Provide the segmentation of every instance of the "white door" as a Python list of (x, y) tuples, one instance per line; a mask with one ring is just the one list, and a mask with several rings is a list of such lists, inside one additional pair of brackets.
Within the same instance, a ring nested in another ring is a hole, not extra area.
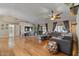
[(14, 25), (13, 24), (9, 24), (9, 34), (8, 43), (8, 47), (11, 48), (13, 47), (14, 43)]

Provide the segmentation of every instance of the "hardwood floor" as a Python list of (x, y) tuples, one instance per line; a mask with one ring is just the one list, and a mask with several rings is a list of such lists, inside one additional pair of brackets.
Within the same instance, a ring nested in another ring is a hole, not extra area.
[[(1, 56), (66, 56), (67, 55), (61, 52), (58, 52), (59, 53), (53, 54), (53, 53), (51, 53), (47, 50), (47, 43), (49, 42), (46, 40), (41, 42), (37, 40), (34, 36), (31, 36), (31, 37), (26, 37), (26, 38), (19, 38), (17, 37), (15, 38), (15, 40), (14, 40), (14, 47), (13, 48), (8, 48), (8, 46), (5, 47), (6, 44), (2, 44), (4, 47), (0, 48), (0, 54)], [(5, 40), (7, 40), (5, 39)], [(5, 47), (5, 48), (4, 48)]]
[(72, 51), (73, 56), (78, 56), (78, 46), (77, 48), (78, 44), (78, 41), (73, 41), (73, 53)]

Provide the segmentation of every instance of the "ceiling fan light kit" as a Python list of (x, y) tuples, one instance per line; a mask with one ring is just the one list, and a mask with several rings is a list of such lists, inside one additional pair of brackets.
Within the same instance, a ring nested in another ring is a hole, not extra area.
[(51, 20), (54, 20), (54, 18), (51, 18)]
[(60, 19), (62, 17), (58, 16), (62, 14), (63, 13), (58, 13), (60, 14), (54, 15), (51, 17), (51, 20)]
[(55, 20), (56, 16), (52, 16), (51, 19), (51, 20)]
[(55, 18), (51, 18), (51, 20), (55, 20)]

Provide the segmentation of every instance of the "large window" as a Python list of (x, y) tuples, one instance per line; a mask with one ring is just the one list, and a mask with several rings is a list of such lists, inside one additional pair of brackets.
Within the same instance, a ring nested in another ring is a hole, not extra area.
[(43, 26), (43, 34), (47, 33), (46, 32), (46, 27)]
[(57, 24), (54, 31), (59, 32), (65, 32), (66, 34), (67, 31), (64, 24), (62, 23), (64, 22), (61, 22), (57, 23)]
[(25, 26), (25, 31), (32, 31), (32, 27)]

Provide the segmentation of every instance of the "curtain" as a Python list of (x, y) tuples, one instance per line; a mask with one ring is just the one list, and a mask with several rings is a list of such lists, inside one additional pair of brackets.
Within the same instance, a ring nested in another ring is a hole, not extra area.
[(69, 21), (63, 21), (64, 24), (67, 31), (69, 31)]
[(46, 28), (46, 32), (48, 32), (48, 23), (45, 24)]
[(57, 22), (53, 22), (53, 32), (56, 26)]
[(41, 27), (41, 31), (43, 31), (43, 26), (39, 26)]
[(37, 28), (37, 34), (39, 34), (39, 30), (40, 26), (38, 23)]

